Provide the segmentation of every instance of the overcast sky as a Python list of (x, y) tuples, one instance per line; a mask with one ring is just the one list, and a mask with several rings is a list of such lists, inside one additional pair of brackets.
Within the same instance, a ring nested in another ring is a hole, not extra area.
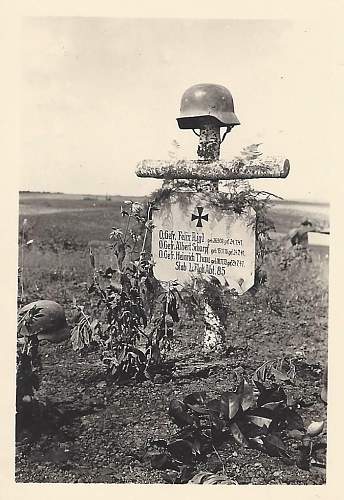
[(332, 98), (333, 78), (331, 56), (319, 33), (305, 23), (288, 21), (218, 20), (61, 18), (25, 18), (22, 29), (22, 148), (21, 189), (102, 194), (142, 195), (151, 192), (161, 181), (136, 178), (135, 167), (142, 158), (168, 159), (172, 141), (177, 139), (183, 156), (196, 159), (197, 137), (190, 131), (179, 130), (177, 124), (181, 96), (185, 89), (196, 83), (218, 83), (230, 88), (241, 125), (233, 129), (222, 146), (221, 157), (229, 159), (247, 145), (261, 141), (263, 153), (283, 155), (291, 161), (291, 173), (286, 180), (260, 180), (255, 185), (287, 198), (329, 201), (330, 129), (334, 109)]

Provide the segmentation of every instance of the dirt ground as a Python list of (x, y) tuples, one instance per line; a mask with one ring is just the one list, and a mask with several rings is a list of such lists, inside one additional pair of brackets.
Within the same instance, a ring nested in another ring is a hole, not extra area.
[[(325, 428), (321, 438), (326, 441), (326, 404), (320, 399), (321, 378), (327, 355), (328, 261), (327, 249), (311, 249), (312, 262), (295, 262), (282, 272), (279, 266), (280, 255), (274, 255), (265, 264), (269, 281), (255, 294), (249, 292), (228, 302), (229, 319), (226, 334), (226, 352), (222, 355), (205, 356), (202, 351), (204, 329), (201, 319), (192, 320), (183, 312), (166, 362), (150, 381), (108, 384), (97, 351), (81, 355), (73, 351), (68, 341), (60, 345), (42, 343), (40, 349), (42, 360), (41, 386), (36, 397), (46, 403), (49, 410), (44, 421), (25, 429), (17, 427), (16, 448), (16, 482), (117, 483), (166, 483), (174, 481), (176, 474), (168, 470), (155, 469), (144, 458), (146, 442), (153, 439), (170, 439), (178, 429), (167, 414), (171, 398), (181, 399), (193, 391), (203, 391), (214, 397), (235, 387), (236, 375), (249, 378), (263, 362), (285, 356), (292, 357), (296, 370), (295, 382), (286, 386), (286, 393), (299, 402), (299, 412), (306, 426), (313, 421), (325, 420)], [(106, 238), (118, 214), (118, 204), (111, 204), (82, 211), (30, 214), (31, 232), (37, 246), (25, 255), (26, 282), (25, 289), (27, 302), (41, 298), (56, 300), (65, 306), (69, 322), (73, 324), (72, 300), (91, 306), (85, 290), (90, 274), (86, 256), (88, 240), (97, 240), (91, 228), (98, 223), (96, 236)], [(203, 470), (224, 473), (239, 484), (322, 484), (326, 481), (325, 470), (319, 467), (307, 470), (256, 450), (239, 447), (234, 441), (228, 441), (195, 466), (192, 473)], [(284, 211), (280, 209), (272, 212), (278, 230), (287, 232), (305, 212), (291, 212), (289, 207)], [(105, 262), (108, 251), (106, 245), (97, 253)], [(287, 445), (291, 453), (296, 453), (298, 443), (292, 441)], [(74, 223), (82, 218), (87, 221), (85, 227)], [(72, 233), (72, 227), (79, 227), (77, 234)], [(63, 241), (69, 241), (68, 248), (63, 248)], [(86, 225), (91, 231), (86, 234)]]

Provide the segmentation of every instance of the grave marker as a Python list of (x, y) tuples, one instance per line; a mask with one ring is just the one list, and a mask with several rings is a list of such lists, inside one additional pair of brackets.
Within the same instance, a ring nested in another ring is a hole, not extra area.
[(248, 209), (240, 214), (212, 206), (210, 199), (205, 195), (197, 193), (193, 194), (183, 192), (172, 194), (171, 199), (163, 204), (153, 215), (152, 254), (155, 264), (153, 270), (155, 277), (161, 281), (171, 281), (175, 280), (184, 285), (193, 277), (199, 276), (204, 277), (215, 276), (223, 285), (227, 285), (241, 294), (248, 290), (254, 283), (255, 259), (255, 213), (253, 209)]
[[(233, 99), (228, 89), (220, 85), (208, 84), (199, 84), (191, 87), (184, 92), (181, 102), (180, 116), (177, 120), (180, 129), (191, 129), (200, 137), (197, 151), (198, 160), (165, 161), (161, 160), (143, 160), (138, 164), (136, 173), (140, 177), (151, 177), (164, 179), (164, 187), (177, 187), (177, 191), (172, 191), (170, 199), (162, 204), (153, 217), (152, 252), (155, 263), (153, 270), (155, 277), (162, 281), (177, 280), (183, 284), (194, 275), (199, 274), (203, 277), (214, 276), (223, 284), (227, 284), (241, 294), (253, 286), (255, 269), (255, 210), (249, 209), (239, 215), (233, 210), (223, 210), (212, 205), (210, 193), (218, 191), (218, 180), (266, 178), (284, 178), (288, 176), (290, 167), (288, 159), (279, 158), (263, 158), (259, 156), (249, 161), (238, 159), (231, 161), (219, 160), (220, 145), (232, 128), (240, 123), (234, 112)], [(205, 302), (204, 319), (205, 327), (204, 350), (223, 350), (224, 328), (219, 315), (211, 308), (209, 299), (203, 289)], [(220, 128), (226, 126), (226, 131), (221, 139)], [(177, 179), (183, 179), (183, 186), (179, 185)]]

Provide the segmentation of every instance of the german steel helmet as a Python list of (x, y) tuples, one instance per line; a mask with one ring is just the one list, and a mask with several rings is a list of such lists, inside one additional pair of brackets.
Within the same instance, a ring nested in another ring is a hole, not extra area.
[(221, 85), (213, 84), (196, 84), (187, 89), (182, 96), (180, 110), (180, 116), (177, 120), (180, 129), (198, 129), (203, 124), (209, 121), (210, 116), (220, 126), (224, 126), (228, 127), (241, 124), (234, 112), (234, 107), (232, 95), (227, 88)]
[(47, 340), (55, 343), (63, 341), (70, 337), (70, 329), (67, 323), (64, 308), (56, 302), (48, 300), (39, 300), (28, 304), (19, 310), (19, 318), (21, 318), (33, 308), (37, 308), (39, 313), (32, 323), (33, 324), (27, 326), (24, 324), (20, 331), (19, 336), (28, 336), (33, 334), (37, 334), (38, 340)]

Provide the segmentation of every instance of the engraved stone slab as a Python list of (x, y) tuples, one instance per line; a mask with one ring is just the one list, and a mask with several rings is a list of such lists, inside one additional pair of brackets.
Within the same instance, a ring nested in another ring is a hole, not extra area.
[(254, 282), (255, 262), (255, 226), (256, 216), (255, 211), (251, 208), (240, 214), (214, 206), (208, 196), (199, 193), (180, 192), (172, 194), (169, 200), (165, 201), (153, 215), (152, 250), (153, 259), (155, 263), (153, 270), (155, 277), (161, 281), (170, 281), (177, 280), (180, 284), (184, 284), (194, 276), (215, 276), (223, 284), (235, 289), (240, 295), (253, 286)]

